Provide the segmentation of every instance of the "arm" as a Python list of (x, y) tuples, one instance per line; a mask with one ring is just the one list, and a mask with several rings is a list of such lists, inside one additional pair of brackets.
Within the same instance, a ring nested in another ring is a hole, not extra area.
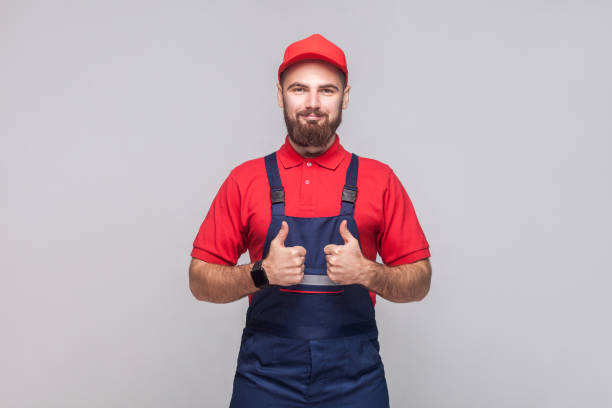
[(339, 284), (361, 284), (386, 299), (395, 302), (403, 302), (420, 301), (426, 296), (430, 288), (431, 276), (431, 266), (428, 258), (417, 261), (412, 263), (394, 266), (387, 266), (368, 259), (362, 254), (358, 240), (348, 231), (346, 219), (340, 223), (339, 233), (345, 241), (344, 245), (329, 244), (324, 247), (327, 264), (327, 273), (331, 280)]
[(257, 291), (250, 276), (251, 264), (234, 266), (239, 258), (246, 248), (244, 225), (241, 220), (242, 198), (241, 191), (231, 172), (219, 189), (202, 224), (194, 241), (194, 249), (191, 254), (192, 258), (189, 268), (189, 287), (195, 299), (216, 303), (228, 303), (239, 299)]
[[(190, 290), (196, 299), (216, 303), (229, 303), (260, 290), (254, 285), (250, 272), (254, 263), (237, 266), (219, 265), (192, 258), (189, 271)], [(281, 227), (275, 238), (271, 241), (268, 256), (262, 261), (262, 266), (266, 272), (270, 285), (290, 286), (299, 283), (303, 278), (306, 249), (301, 246), (285, 247), (284, 242), (288, 234), (289, 227), (286, 221), (282, 221)]]
[(388, 266), (364, 258), (364, 268), (367, 277), (364, 286), (386, 299), (395, 302), (404, 302), (419, 301), (423, 299), (429, 291), (432, 272), (431, 265), (428, 258), (411, 263), (395, 266)]
[[(387, 185), (383, 195), (382, 216), (377, 244), (377, 249), (384, 263), (391, 260), (395, 266), (388, 266), (365, 259), (363, 263), (367, 275), (365, 285), (374, 292), (391, 301), (400, 302), (421, 301), (429, 291), (431, 280), (431, 266), (429, 260), (429, 251), (424, 249), (429, 247), (426, 239), (420, 226), (410, 198), (397, 176), (391, 169), (388, 174)], [(415, 251), (419, 251), (420, 257), (411, 256)]]
[(196, 258), (192, 258), (189, 270), (189, 287), (194, 297), (199, 300), (217, 303), (228, 303), (239, 299), (260, 290), (254, 286), (250, 273), (253, 263), (243, 265), (235, 266), (222, 265), (206, 262)]

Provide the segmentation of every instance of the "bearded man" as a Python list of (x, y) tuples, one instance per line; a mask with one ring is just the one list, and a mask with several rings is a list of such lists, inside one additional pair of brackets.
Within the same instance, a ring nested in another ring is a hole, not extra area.
[[(191, 292), (196, 299), (216, 303), (228, 303), (248, 296), (249, 302), (235, 373), (230, 408), (259, 407), (383, 408), (389, 406), (388, 390), (381, 358), (374, 309), (377, 294), (393, 302), (421, 301), (429, 291), (431, 274), (429, 246), (406, 191), (390, 167), (384, 163), (347, 152), (340, 143), (337, 129), (349, 101), (348, 71), (344, 51), (320, 35), (315, 34), (288, 46), (278, 71), (277, 100), (283, 111), (288, 133), (284, 143), (276, 152), (243, 163), (233, 169), (220, 188), (195, 238), (189, 274)], [(238, 257), (248, 249), (252, 263), (237, 266)], [(376, 262), (377, 252), (383, 263)]]

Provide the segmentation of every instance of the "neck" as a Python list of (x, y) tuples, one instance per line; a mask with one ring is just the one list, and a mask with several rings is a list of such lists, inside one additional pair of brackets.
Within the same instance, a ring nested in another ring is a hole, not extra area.
[(314, 146), (297, 146), (289, 137), (289, 142), (296, 152), (301, 156), (307, 158), (320, 156), (324, 153), (332, 146), (336, 139), (336, 134), (334, 134), (325, 146), (316, 147)]

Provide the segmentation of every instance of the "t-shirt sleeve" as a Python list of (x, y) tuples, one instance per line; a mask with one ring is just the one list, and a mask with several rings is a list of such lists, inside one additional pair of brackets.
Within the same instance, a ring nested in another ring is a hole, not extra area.
[(244, 229), (241, 222), (241, 196), (239, 187), (231, 173), (223, 183), (216, 195), (194, 241), (191, 256), (207, 262), (230, 265), (236, 265), (240, 255), (246, 251), (245, 241), (243, 233)]
[(420, 225), (411, 201), (408, 195), (400, 181), (393, 171), (389, 168), (389, 176), (383, 198), (383, 226), (377, 244), (377, 249), (384, 264), (392, 266), (415, 262), (430, 257), (429, 245)]

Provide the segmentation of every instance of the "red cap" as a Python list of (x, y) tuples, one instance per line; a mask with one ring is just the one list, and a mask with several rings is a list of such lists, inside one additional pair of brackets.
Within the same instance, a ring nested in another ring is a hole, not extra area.
[(324, 61), (330, 63), (343, 71), (346, 77), (346, 81), (348, 84), (348, 73), (345, 55), (343, 51), (337, 46), (319, 34), (314, 34), (306, 38), (295, 42), (291, 44), (286, 48), (282, 64), (279, 67), (278, 73), (279, 83), (281, 73), (290, 66), (302, 60), (309, 59), (315, 59)]

